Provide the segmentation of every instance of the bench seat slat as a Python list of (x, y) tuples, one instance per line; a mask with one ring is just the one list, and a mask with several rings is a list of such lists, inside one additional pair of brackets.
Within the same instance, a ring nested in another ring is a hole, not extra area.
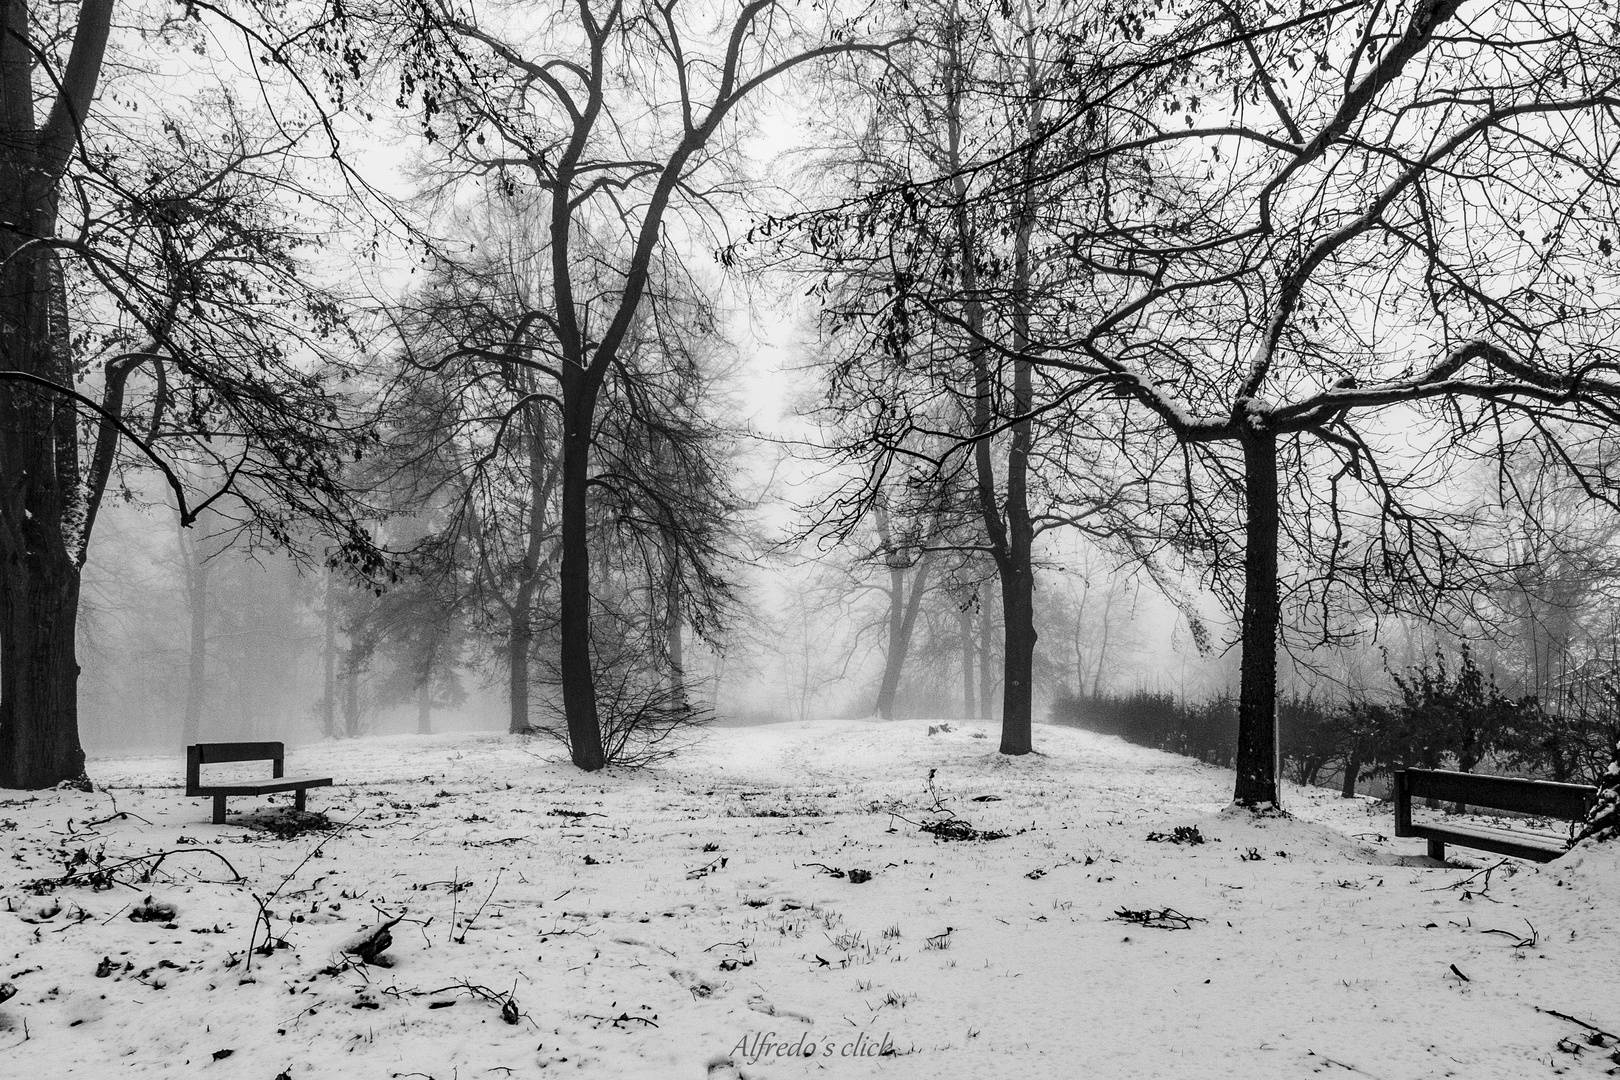
[(330, 777), (285, 777), (261, 780), (234, 780), (226, 783), (200, 785), (195, 792), (195, 796), (230, 795), (255, 795), (313, 787), (332, 785), (333, 781)]
[(1532, 861), (1548, 862), (1566, 853), (1567, 849), (1563, 839), (1542, 834), (1509, 832), (1502, 830), (1456, 825), (1432, 825), (1413, 822), (1413, 835), (1429, 839), (1507, 855)]

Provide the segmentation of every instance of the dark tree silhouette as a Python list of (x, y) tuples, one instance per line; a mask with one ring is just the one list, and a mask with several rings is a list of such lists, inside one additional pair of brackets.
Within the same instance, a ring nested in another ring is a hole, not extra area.
[[(307, 522), (337, 539), (336, 556), (379, 570), (377, 551), (349, 513), (338, 469), (368, 441), (362, 427), (343, 420), (319, 346), (342, 330), (338, 300), (308, 283), (301, 256), (319, 241), (288, 209), (297, 197), (330, 209), (333, 205), (282, 167), (312, 130), (307, 123), (281, 123), (264, 111), (281, 93), (267, 80), (257, 113), (213, 84), (202, 66), (185, 98), (103, 92), (113, 58), (123, 87), (132, 85), (151, 56), (186, 56), (199, 30), (191, 24), (129, 29), (147, 55), (126, 54), (114, 33), (112, 0), (53, 6), (19, 1), (8, 6), (7, 30), (0, 42), (0, 491), (0, 786), (41, 787), (82, 776), (74, 639), (81, 573), (103, 496), (128, 464), (156, 469), (188, 526), (206, 506), (227, 515), (256, 540), (291, 546)], [(196, 493), (181, 478), (216, 475), (221, 483)], [(275, 42), (237, 22), (255, 45)]]

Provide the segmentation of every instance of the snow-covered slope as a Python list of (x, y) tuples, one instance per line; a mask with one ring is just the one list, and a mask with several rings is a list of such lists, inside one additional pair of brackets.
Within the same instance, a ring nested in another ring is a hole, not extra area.
[[(432, 1077), (438, 1080), (566, 1074), (609, 1077), (1300, 1077), (1320, 1072), (1379, 1077), (1600, 1075), (1617, 1065), (1577, 1021), (1620, 1032), (1616, 852), (1582, 852), (1541, 868), (1511, 861), (1489, 874), (1424, 864), (1421, 841), (1391, 841), (1389, 815), (1375, 803), (1289, 788), (1286, 820), (1225, 814), (1231, 774), (1085, 732), (1042, 727), (1035, 757), (1000, 758), (993, 730), (966, 724), (930, 736), (927, 724), (832, 721), (723, 730), (665, 769), (587, 776), (570, 768), (551, 744), (504, 736), (401, 737), (309, 746), (289, 755), (288, 772), (332, 774), (339, 786), (312, 791), (309, 804), (346, 828), (284, 839), (240, 824), (258, 802), (234, 799), (231, 825), (209, 825), (207, 801), (183, 798), (179, 758), (93, 762), (92, 774), (109, 792), (0, 793), (0, 957), (16, 995), (0, 1006), (6, 1076)], [(343, 946), (385, 918), (394, 918), (388, 968), (346, 961)], [(954, 816), (1001, 839), (942, 841), (919, 826)], [(127, 917), (149, 895), (178, 909), (171, 924)], [(96, 870), (98, 858), (117, 885), (31, 884)], [(168, 851), (148, 883), (125, 860)], [(261, 898), (277, 948), (248, 960), (249, 942), (264, 943)], [(1117, 912), (1164, 913), (1155, 927)]]

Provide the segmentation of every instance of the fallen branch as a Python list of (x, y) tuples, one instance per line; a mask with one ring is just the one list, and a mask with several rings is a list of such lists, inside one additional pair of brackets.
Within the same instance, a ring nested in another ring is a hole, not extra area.
[(1161, 909), (1116, 909), (1113, 917), (1119, 920), (1151, 928), (1171, 929), (1189, 929), (1193, 922), (1207, 922), (1203, 918), (1187, 916), (1169, 907)]
[(1490, 876), (1492, 872), (1508, 864), (1510, 860), (1503, 858), (1496, 863), (1475, 872), (1467, 877), (1443, 886), (1426, 889), (1422, 891), (1442, 891), (1460, 888), (1479, 878), (1483, 875), (1483, 882), (1478, 891), (1482, 896), (1487, 892), (1490, 886)]
[(455, 990), (465, 991), (480, 999), (500, 1006), (500, 1016), (504, 1022), (515, 1025), (522, 1019), (529, 1019), (531, 1024), (535, 1023), (527, 1014), (520, 1012), (515, 1000), (515, 983), (512, 991), (502, 994), (483, 986), (464, 980), (455, 984), (428, 992), (431, 996)]
[[(103, 864), (90, 870), (71, 872), (59, 878), (42, 878), (24, 887), (41, 894), (54, 888), (75, 885), (89, 885), (94, 888), (111, 888), (114, 883), (139, 890), (139, 884), (149, 883), (166, 858), (173, 855), (199, 853), (211, 855), (223, 862), (232, 875), (230, 883), (243, 881), (242, 876), (224, 855), (210, 848), (198, 846), (190, 846), (133, 857), (110, 865)], [(114, 875), (124, 868), (148, 862), (152, 862), (132, 881), (119, 881)]]
[(325, 845), (352, 825), (366, 811), (360, 810), (350, 819), (329, 833), (288, 873), (268, 896), (262, 899), (256, 893), (252, 894), (259, 910), (250, 933), (250, 941), (245, 956), (244, 975), (250, 974), (259, 927), (263, 925), (267, 935), (262, 955), (269, 955), (275, 946), (272, 942), (273, 930), (268, 906), (303, 867), (321, 852)]
[(1546, 1009), (1536, 1006), (1536, 1011), (1573, 1023), (1603, 1037), (1620, 1041), (1620, 1036), (1570, 1015), (1551, 1009)]
[(605, 1022), (610, 1022), (616, 1027), (632, 1021), (638, 1021), (649, 1027), (655, 1028), (659, 1026), (655, 1021), (649, 1018), (640, 1016), (632, 1016), (626, 1012), (617, 1017), (611, 1018), (589, 1014), (582, 1014), (584, 1018)]
[(1524, 938), (1511, 931), (1500, 929), (1493, 929), (1482, 931), (1486, 933), (1503, 935), (1514, 939), (1513, 948), (1517, 949), (1522, 948), (1533, 947), (1539, 942), (1539, 934), (1527, 918), (1525, 921), (1531, 932), (1530, 937)]

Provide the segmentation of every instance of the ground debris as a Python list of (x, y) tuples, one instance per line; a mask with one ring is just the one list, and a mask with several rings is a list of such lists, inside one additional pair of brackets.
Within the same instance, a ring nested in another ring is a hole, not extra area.
[(1189, 929), (1193, 922), (1207, 922), (1202, 918), (1187, 916), (1172, 908), (1150, 909), (1131, 909), (1123, 907), (1115, 910), (1114, 917), (1118, 920), (1148, 927), (1174, 930), (1179, 929)]
[(402, 916), (396, 916), (356, 934), (344, 941), (339, 950), (342, 955), (355, 957), (364, 964), (379, 966), (390, 966), (389, 962), (382, 955), (393, 943), (392, 928), (402, 920)]
[(955, 817), (922, 823), (918, 826), (922, 831), (931, 834), (938, 840), (963, 842), (996, 840), (1005, 838), (1010, 834), (1001, 830), (982, 830), (972, 827), (968, 821)]
[(312, 832), (329, 832), (337, 827), (324, 812), (301, 811), (288, 807), (284, 807), (253, 814), (246, 815), (239, 819), (241, 824), (258, 832), (268, 834), (280, 840), (291, 840)]
[(144, 922), (173, 923), (178, 913), (176, 904), (165, 901), (155, 900), (152, 894), (148, 894), (144, 899), (131, 907), (126, 917), (131, 921)]

